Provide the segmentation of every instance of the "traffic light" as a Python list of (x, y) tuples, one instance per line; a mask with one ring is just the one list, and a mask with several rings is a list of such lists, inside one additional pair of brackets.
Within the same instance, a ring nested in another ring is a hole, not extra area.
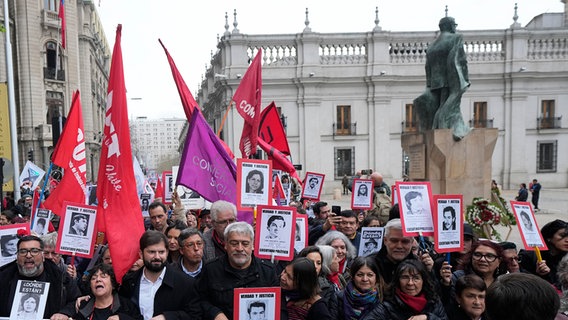
[(27, 157), (29, 161), (33, 162), (34, 160), (34, 158), (33, 149), (30, 149), (27, 153)]

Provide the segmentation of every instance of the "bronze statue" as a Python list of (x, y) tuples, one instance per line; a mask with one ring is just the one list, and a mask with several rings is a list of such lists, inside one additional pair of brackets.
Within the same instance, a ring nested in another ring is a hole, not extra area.
[(461, 140), (471, 129), (464, 124), (460, 108), (461, 97), (470, 85), (469, 81), (466, 55), (463, 46), (463, 40), (461, 34), (456, 34), (456, 24), (453, 17), (444, 17), (439, 21), (440, 35), (427, 49), (426, 73), (427, 83), (425, 92), (413, 101), (418, 114), (420, 131), (435, 129), (452, 129), (454, 140)]

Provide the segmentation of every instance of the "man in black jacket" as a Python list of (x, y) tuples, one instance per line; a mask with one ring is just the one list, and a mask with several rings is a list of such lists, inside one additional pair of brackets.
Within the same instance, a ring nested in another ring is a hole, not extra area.
[[(206, 263), (201, 273), (197, 286), (203, 312), (203, 319), (207, 320), (212, 319), (218, 320), (233, 319), (233, 292), (234, 288), (253, 287), (279, 287), (279, 279), (276, 272), (276, 267), (270, 263), (259, 259), (252, 255), (254, 244), (254, 232), (251, 226), (245, 222), (235, 222), (226, 227), (224, 234), (226, 254)], [(281, 320), (287, 320), (287, 314), (284, 301), (281, 301)]]
[(135, 272), (129, 273), (124, 276), (122, 285), (119, 294), (130, 299), (140, 307), (140, 311), (146, 320), (155, 317), (163, 319), (201, 319), (201, 310), (196, 292), (194, 279), (183, 274), (167, 265), (168, 243), (166, 236), (161, 232), (153, 230), (147, 230), (140, 239), (140, 255), (144, 263), (144, 267)]
[(68, 316), (58, 313), (67, 303), (74, 303), (80, 292), (74, 281), (70, 277), (67, 273), (61, 270), (50, 260), (45, 260), (43, 256), (44, 245), (40, 238), (33, 236), (24, 236), (18, 242), (18, 247), (17, 260), (6, 265), (0, 269), (0, 316), (9, 318), (18, 280), (26, 280), (46, 282), (50, 283), (46, 306), (43, 317), (45, 319), (68, 319)]

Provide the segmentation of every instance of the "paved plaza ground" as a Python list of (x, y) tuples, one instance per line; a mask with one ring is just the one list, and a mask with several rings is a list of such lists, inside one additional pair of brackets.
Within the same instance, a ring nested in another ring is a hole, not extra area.
[[(535, 213), (537, 222), (540, 228), (549, 222), (558, 219), (568, 221), (568, 189), (547, 189), (543, 186), (540, 197), (539, 206), (541, 210)], [(322, 200), (334, 205), (340, 205), (344, 209), (350, 208), (351, 194), (347, 195), (342, 195), (340, 200), (334, 200), (332, 194), (322, 195)], [(516, 225), (512, 227), (508, 240), (517, 244), (518, 248), (522, 248), (522, 241), (517, 227)], [(506, 201), (513, 200), (517, 193), (517, 190), (503, 190), (502, 196)], [(499, 226), (495, 229), (500, 232), (504, 241), (509, 231), (509, 228)], [(464, 208), (470, 203), (464, 203)]]

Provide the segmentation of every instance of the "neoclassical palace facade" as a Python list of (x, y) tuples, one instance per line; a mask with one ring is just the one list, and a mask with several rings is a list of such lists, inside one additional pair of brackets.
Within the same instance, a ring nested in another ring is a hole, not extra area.
[[(338, 187), (344, 174), (353, 175), (356, 171), (369, 168), (381, 172), (389, 183), (402, 178), (408, 165), (408, 159), (401, 147), (401, 135), (418, 130), (413, 100), (425, 90), (425, 54), (429, 44), (437, 37), (438, 31), (397, 32), (382, 30), (376, 19), (375, 28), (369, 32), (351, 33), (319, 33), (311, 31), (308, 24), (303, 32), (295, 34), (252, 35), (240, 33), (236, 27), (231, 31), (227, 22), (197, 96), (209, 122), (217, 130), (220, 126), (228, 104), (255, 53), (262, 47), (263, 107), (274, 101), (278, 107), (286, 129), (294, 163), (302, 165), (301, 177), (308, 171), (323, 173), (326, 177), (326, 193)], [(492, 177), (506, 188), (517, 188), (518, 184), (536, 178), (547, 187), (568, 188), (568, 121), (562, 119), (568, 112), (568, 26), (566, 13), (539, 14), (523, 27), (515, 19), (509, 29), (462, 31), (468, 62), (471, 87), (463, 96), (461, 107), (464, 119), (472, 127), (498, 128), (499, 136), (492, 160)], [(238, 146), (244, 120), (231, 107), (221, 136), (240, 157)]]

